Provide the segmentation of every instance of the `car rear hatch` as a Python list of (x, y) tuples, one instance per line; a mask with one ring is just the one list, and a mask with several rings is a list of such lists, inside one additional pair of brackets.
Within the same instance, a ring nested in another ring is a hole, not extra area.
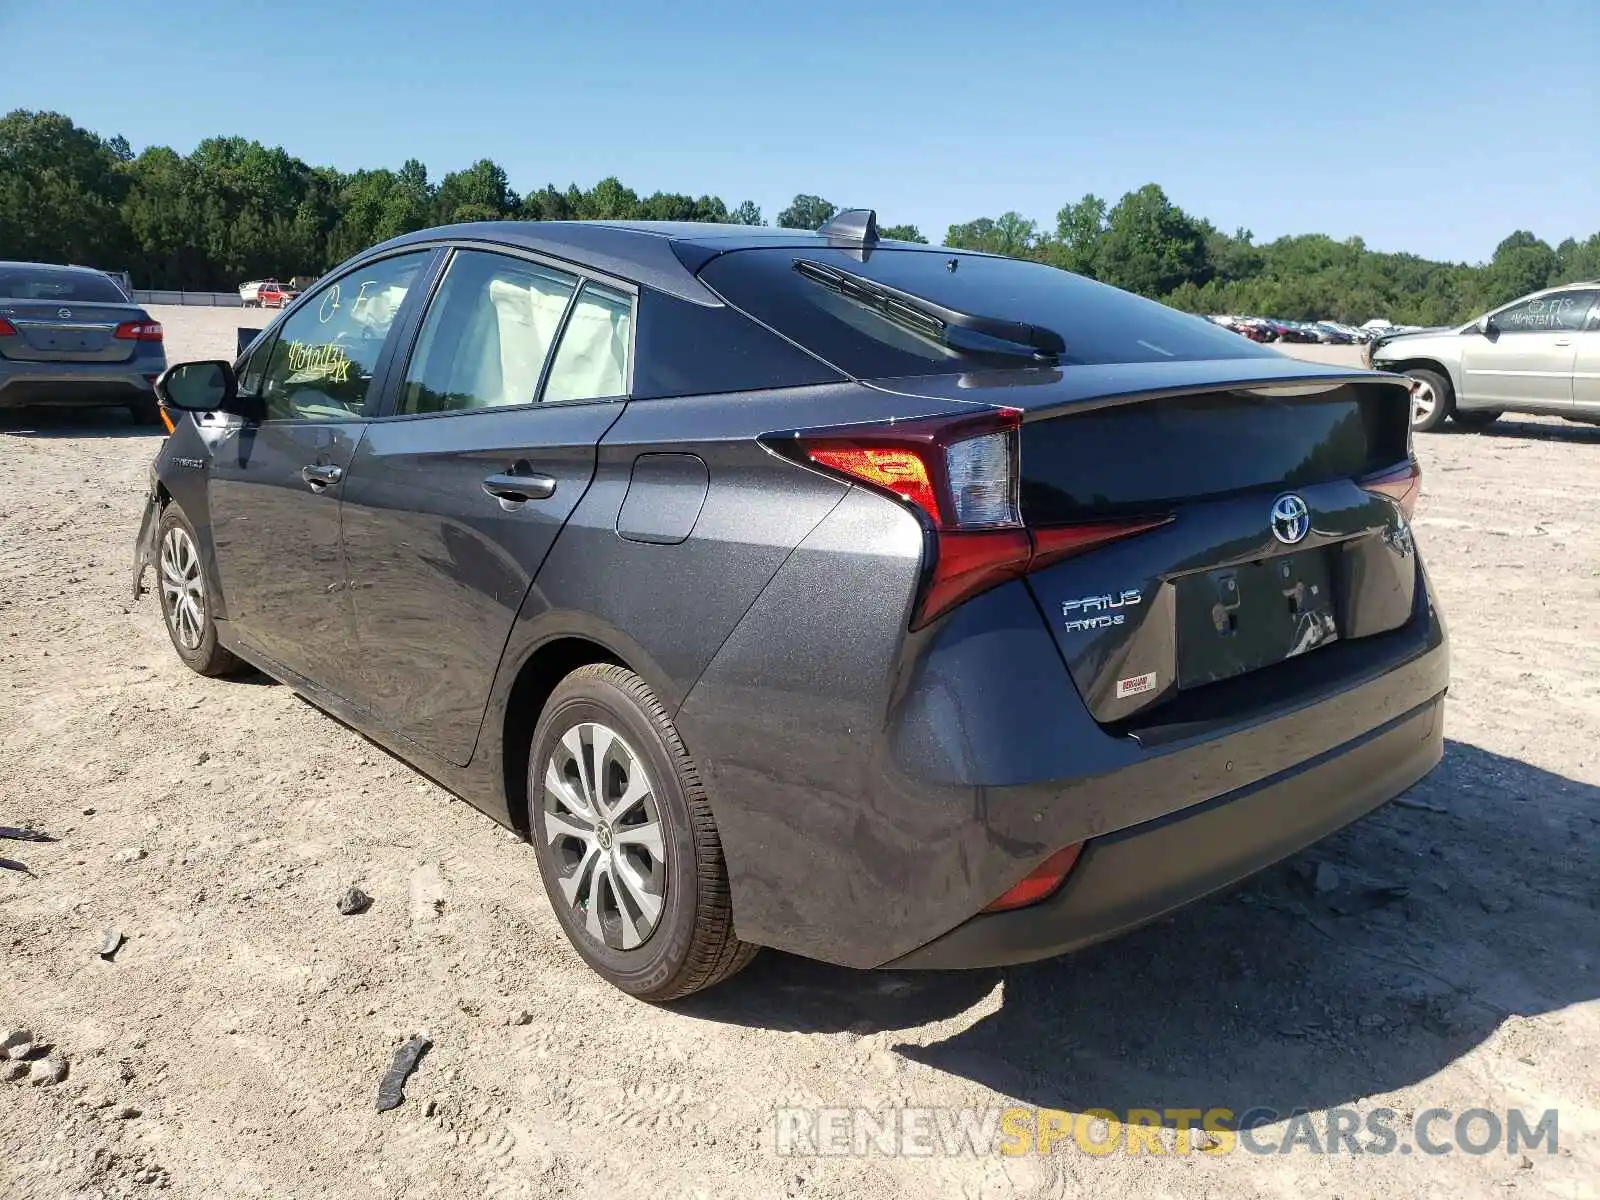
[[(1036, 546), (1025, 580), (1092, 715), (1103, 724), (1123, 723), (1187, 696), (1204, 706), (1207, 687), (1271, 671), (1293, 659), (1400, 627), (1412, 613), (1418, 574), (1404, 512), (1415, 499), (1418, 480), (1408, 441), (1408, 397), (1402, 382), (1382, 375), (1249, 360), (1034, 369), (876, 383), (895, 391), (984, 402), (1022, 411), (1017, 435), (1020, 515)], [(1073, 545), (1082, 549), (1042, 569), (1051, 545)]]
[(133, 359), (140, 341), (160, 341), (160, 328), (141, 308), (128, 304), (79, 302), (57, 303), (0, 298), (0, 357), (17, 362), (119, 363)]

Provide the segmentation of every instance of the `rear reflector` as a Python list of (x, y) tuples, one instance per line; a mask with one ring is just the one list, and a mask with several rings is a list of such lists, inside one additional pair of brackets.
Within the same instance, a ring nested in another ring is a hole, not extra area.
[(164, 336), (161, 324), (153, 321), (148, 322), (128, 321), (117, 326), (113, 335), (117, 340), (132, 340), (144, 342), (162, 342)]
[(18, 332), (15, 326), (8, 320), (4, 318), (0, 318), (0, 337), (9, 337), (16, 336)]
[(994, 913), (1008, 911), (1034, 904), (1046, 899), (1057, 891), (1078, 860), (1083, 844), (1077, 843), (1056, 852), (1046, 859), (1020, 882), (983, 909), (982, 913)]
[(1409, 523), (1413, 516), (1420, 493), (1421, 468), (1414, 459), (1392, 470), (1361, 480), (1359, 485), (1366, 491), (1386, 496), (1397, 503)]

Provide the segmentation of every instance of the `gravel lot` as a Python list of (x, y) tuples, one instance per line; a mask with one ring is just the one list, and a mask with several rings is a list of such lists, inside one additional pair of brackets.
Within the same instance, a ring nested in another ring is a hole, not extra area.
[[(730, 985), (665, 1010), (630, 1002), (588, 973), (559, 936), (526, 846), (387, 755), (264, 678), (216, 682), (189, 674), (170, 651), (154, 596), (130, 603), (127, 569), (146, 471), (159, 441), (116, 415), (0, 416), (0, 824), (48, 831), (53, 842), (0, 841), (0, 901), (0, 1032), (26, 1026), (69, 1072), (58, 1084), (0, 1081), (0, 1196), (21, 1197), (784, 1196), (860, 1197), (1165, 1196), (1595, 1197), (1600, 1179), (1600, 747), (1600, 529), (1591, 516), (1600, 428), (1509, 419), (1485, 434), (1438, 433), (1418, 440), (1426, 474), (1417, 532), (1452, 626), (1455, 660), (1444, 764), (1399, 802), (1232, 894), (1074, 958), (1005, 971), (916, 975), (856, 973), (769, 953)], [(1395, 1109), (1401, 1144), (1422, 1109), (1559, 1109), (1559, 1150), (1509, 1154), (1084, 1154), (1068, 1139), (1047, 1156), (785, 1157), (774, 1152), (775, 1105), (991, 1105), (1015, 1102), (1059, 1108)], [(172, 358), (231, 353), (235, 327), (263, 316), (229, 310), (164, 310)], [(375, 1112), (376, 1087), (398, 1043), (421, 1029), (433, 1040), (397, 1110)], [(354, 882), (376, 898), (370, 912), (344, 918), (334, 902)], [(127, 935), (113, 962), (97, 954), (108, 926)]]

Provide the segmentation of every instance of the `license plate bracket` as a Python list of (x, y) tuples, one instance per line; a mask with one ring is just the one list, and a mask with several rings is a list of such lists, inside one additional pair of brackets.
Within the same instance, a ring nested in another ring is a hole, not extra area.
[(1192, 573), (1175, 579), (1177, 673), (1179, 688), (1190, 688), (1230, 678), (1309, 652), (1339, 639), (1339, 621), (1327, 552), (1321, 548), (1291, 553), (1216, 570)]

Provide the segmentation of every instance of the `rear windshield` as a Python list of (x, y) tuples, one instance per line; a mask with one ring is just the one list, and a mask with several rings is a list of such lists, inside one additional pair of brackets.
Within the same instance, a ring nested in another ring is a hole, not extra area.
[(0, 269), (0, 298), (51, 302), (108, 303), (125, 304), (129, 299), (112, 280), (105, 276), (86, 271), (59, 270), (14, 267)]
[(856, 379), (940, 374), (969, 369), (978, 357), (991, 362), (991, 355), (953, 348), (917, 333), (795, 270), (796, 261), (809, 261), (869, 279), (965, 313), (1038, 325), (1061, 335), (1067, 348), (1057, 361), (1067, 365), (1265, 357), (1276, 354), (1214, 323), (1064, 271), (1031, 262), (946, 251), (873, 250), (863, 260), (857, 251), (806, 247), (749, 249), (726, 253), (708, 262), (699, 277), (724, 299)]

